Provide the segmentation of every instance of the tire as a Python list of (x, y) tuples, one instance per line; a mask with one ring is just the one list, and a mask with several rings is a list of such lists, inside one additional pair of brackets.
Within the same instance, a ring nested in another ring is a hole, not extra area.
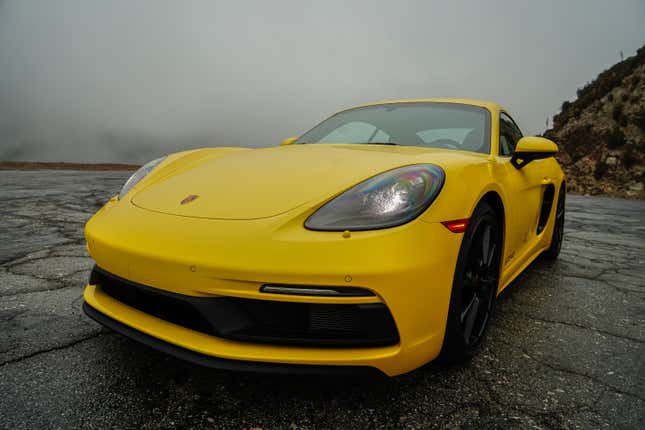
[(474, 211), (462, 241), (454, 276), (449, 309), (444, 340), (439, 359), (445, 362), (454, 363), (462, 362), (470, 358), (478, 351), (485, 336), (494, 311), (499, 279), (502, 244), (502, 226), (498, 216), (489, 204), (481, 201)]
[(554, 222), (554, 227), (551, 240), (551, 244), (547, 250), (543, 252), (542, 256), (548, 260), (554, 260), (558, 258), (563, 241), (565, 210), (566, 190), (566, 186), (564, 182), (561, 185), (558, 197)]

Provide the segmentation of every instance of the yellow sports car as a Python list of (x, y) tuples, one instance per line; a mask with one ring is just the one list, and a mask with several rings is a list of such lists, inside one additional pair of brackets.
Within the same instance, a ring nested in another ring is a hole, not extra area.
[(565, 187), (563, 172), (554, 157), (558, 146), (543, 137), (524, 137), (510, 115), (496, 103), (455, 99), (422, 99), (392, 101), (354, 107), (334, 114), (298, 138), (287, 139), (279, 147), (256, 149), (221, 147), (175, 153), (146, 164), (127, 181), (120, 192), (88, 221), (85, 232), (88, 249), (96, 264), (84, 293), (84, 311), (93, 319), (140, 342), (189, 361), (216, 368), (276, 372), (354, 372), (376, 369), (391, 376), (412, 370), (437, 357), (461, 362), (479, 349), (494, 311), (496, 297), (535, 257), (557, 258), (563, 238)]

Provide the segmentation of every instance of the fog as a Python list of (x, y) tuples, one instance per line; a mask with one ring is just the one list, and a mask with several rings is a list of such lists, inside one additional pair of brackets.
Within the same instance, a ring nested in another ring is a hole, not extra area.
[(628, 57), (645, 42), (645, 2), (641, 0), (515, 1), (284, 1), (158, 1), (104, 0), (52, 1), (0, 0), (0, 160), (18, 160), (140, 163), (164, 153), (202, 146), (276, 146), (283, 138), (300, 134), (337, 109), (365, 102), (407, 97), (465, 97), (495, 100), (510, 108), (526, 135), (543, 132), (546, 119), (557, 113), (563, 101), (574, 97), (576, 89), (619, 60), (621, 51)]

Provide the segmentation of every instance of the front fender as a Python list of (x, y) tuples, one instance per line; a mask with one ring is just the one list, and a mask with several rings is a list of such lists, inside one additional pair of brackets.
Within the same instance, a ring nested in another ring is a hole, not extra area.
[(445, 168), (446, 178), (443, 188), (439, 196), (420, 218), (426, 222), (438, 222), (469, 218), (479, 202), (486, 193), (493, 191), (500, 195), (504, 204), (506, 200), (506, 196), (501, 186), (493, 180), (491, 163), (487, 158), (480, 162), (458, 167)]

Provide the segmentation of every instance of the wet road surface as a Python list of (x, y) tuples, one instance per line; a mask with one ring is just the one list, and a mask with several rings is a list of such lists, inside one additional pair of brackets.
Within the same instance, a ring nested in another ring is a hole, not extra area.
[(0, 428), (14, 429), (47, 428), (289, 428), (645, 428), (645, 201), (568, 196), (565, 241), (560, 259), (556, 263), (536, 262), (500, 297), (493, 325), (481, 353), (465, 365), (450, 367), (432, 363), (411, 373), (391, 379), (289, 377), (221, 372), (200, 368), (163, 355), (100, 327), (81, 312), (82, 290), (92, 264), (86, 253), (82, 236), (83, 224), (98, 207), (119, 189), (128, 172), (0, 171)]

